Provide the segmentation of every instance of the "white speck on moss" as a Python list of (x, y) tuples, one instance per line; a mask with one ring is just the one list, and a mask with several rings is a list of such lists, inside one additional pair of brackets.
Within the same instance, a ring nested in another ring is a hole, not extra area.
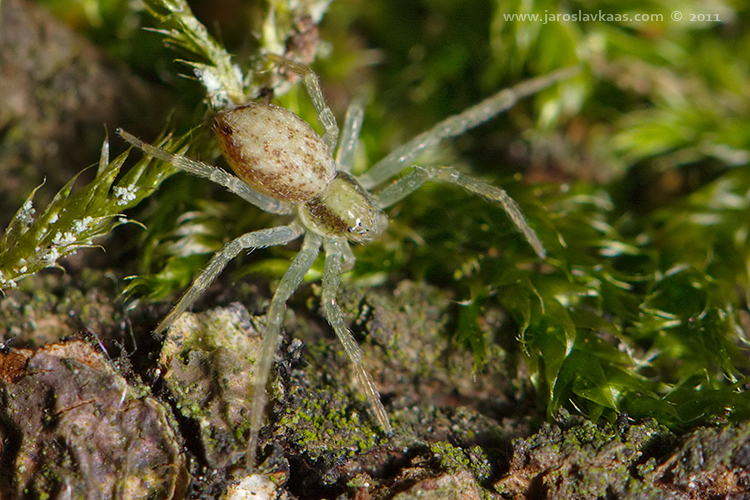
[(87, 216), (82, 219), (74, 221), (73, 226), (73, 230), (77, 233), (81, 233), (86, 231), (91, 226), (94, 221), (93, 217)]
[(29, 226), (33, 221), (33, 216), (36, 212), (33, 207), (33, 203), (30, 199), (25, 201), (20, 210), (16, 219), (23, 224)]
[(114, 186), (113, 191), (117, 200), (117, 205), (120, 206), (126, 205), (136, 199), (136, 194), (138, 190), (137, 186), (132, 186), (124, 187)]
[(43, 260), (47, 265), (51, 265), (55, 264), (55, 263), (60, 256), (59, 252), (56, 247), (52, 247), (52, 249), (51, 247), (45, 256), (44, 254)]
[(220, 78), (211, 71), (206, 67), (202, 67), (201, 69), (195, 68), (195, 74), (202, 82), (207, 91), (211, 94), (217, 94), (223, 91), (223, 86)]
[[(207, 66), (203, 66), (200, 68), (195, 68), (194, 73), (198, 79), (200, 79), (202, 83), (211, 97), (212, 105), (217, 108), (224, 108), (230, 101), (228, 94), (220, 77), (216, 74)], [(240, 82), (241, 80), (241, 71), (240, 73)]]
[(76, 242), (76, 236), (71, 232), (65, 232), (64, 234), (59, 230), (54, 237), (52, 243), (59, 246), (69, 245)]
[(4, 285), (4, 288), (14, 288), (17, 286), (15, 281), (13, 279), (7, 278), (6, 278), (4, 273), (0, 270), (0, 285)]

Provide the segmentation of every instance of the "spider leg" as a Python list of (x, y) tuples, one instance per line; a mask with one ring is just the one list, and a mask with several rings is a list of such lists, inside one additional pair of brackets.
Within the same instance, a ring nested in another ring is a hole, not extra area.
[(396, 149), (374, 165), (363, 176), (358, 176), (358, 180), (365, 189), (371, 189), (403, 170), (422, 151), (437, 144), (444, 139), (457, 136), (493, 118), (511, 107), (522, 98), (535, 94), (561, 80), (571, 77), (580, 70), (576, 66), (556, 71), (547, 75), (522, 82), (510, 88), (505, 89), (458, 114), (452, 116), (440, 122), (428, 131), (424, 132)]
[(177, 318), (191, 306), (197, 298), (201, 296), (214, 279), (221, 273), (228, 263), (242, 251), (248, 249), (261, 248), (274, 245), (283, 245), (299, 237), (303, 231), (301, 227), (294, 225), (283, 226), (247, 233), (229, 242), (218, 252), (212, 258), (209, 263), (200, 273), (172, 310), (156, 328), (155, 333), (159, 334), (167, 330)]
[(253, 189), (236, 177), (220, 168), (180, 155), (175, 155), (153, 145), (144, 142), (122, 129), (118, 129), (117, 133), (124, 139), (147, 154), (172, 165), (193, 175), (207, 179), (226, 188), (231, 192), (241, 197), (252, 204), (267, 212), (279, 214), (292, 213), (292, 205), (286, 202), (272, 198)]
[(364, 117), (364, 107), (361, 99), (355, 99), (348, 107), (341, 133), (338, 150), (336, 156), (337, 168), (348, 173), (353, 169), (357, 142), (361, 130)]
[(310, 68), (306, 66), (274, 54), (268, 54), (267, 57), (276, 64), (283, 66), (301, 77), (315, 109), (319, 120), (325, 129), (322, 139), (328, 147), (332, 156), (337, 143), (339, 131), (334, 114), (326, 104), (319, 79), (316, 73)]
[(258, 435), (262, 425), (262, 418), (266, 402), (266, 387), (272, 365), (277, 349), (280, 336), (280, 330), (286, 307), (286, 302), (299, 285), (319, 254), (322, 237), (311, 231), (307, 231), (301, 249), (282, 278), (272, 299), (266, 318), (266, 326), (261, 351), (258, 357), (255, 368), (255, 376), (251, 410), (250, 431), (246, 456), (246, 464), (249, 471), (254, 470)]
[(389, 185), (380, 192), (374, 196), (377, 203), (384, 208), (392, 205), (404, 198), (416, 190), (429, 180), (434, 180), (450, 183), (461, 187), (474, 194), (478, 195), (491, 202), (499, 204), (506, 212), (517, 229), (521, 232), (540, 258), (545, 259), (546, 252), (541, 242), (535, 232), (528, 224), (518, 204), (503, 190), (474, 177), (462, 173), (453, 167), (445, 166), (436, 166), (420, 167), (416, 166), (410, 171)]
[(322, 283), (322, 298), (328, 322), (343, 345), (345, 351), (352, 363), (356, 374), (365, 392), (366, 396), (378, 422), (386, 433), (391, 434), (392, 428), (383, 405), (379, 397), (379, 392), (371, 376), (362, 363), (363, 353), (344, 322), (342, 308), (337, 304), (336, 299), (341, 280), (342, 263), (345, 253), (343, 249), (348, 244), (343, 240), (332, 238), (325, 238), (324, 245), (326, 255)]

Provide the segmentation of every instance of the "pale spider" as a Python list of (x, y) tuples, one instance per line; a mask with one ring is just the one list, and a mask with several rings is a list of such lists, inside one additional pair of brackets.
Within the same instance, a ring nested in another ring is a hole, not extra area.
[[(288, 110), (271, 104), (252, 103), (218, 113), (215, 119), (215, 131), (225, 157), (237, 177), (220, 168), (165, 151), (142, 141), (122, 130), (117, 131), (124, 139), (147, 154), (173, 165), (191, 174), (211, 180), (265, 211), (277, 214), (297, 213), (290, 224), (244, 234), (232, 240), (216, 253), (172, 310), (155, 330), (156, 334), (166, 331), (179, 316), (188, 309), (233, 258), (243, 251), (283, 244), (304, 236), (301, 249), (282, 278), (272, 298), (266, 319), (266, 328), (256, 370), (250, 420), (250, 432), (246, 457), (248, 469), (254, 467), (256, 446), (266, 400), (266, 386), (278, 343), (287, 300), (299, 285), (317, 257), (322, 244), (326, 255), (322, 280), (322, 300), (328, 322), (343, 345), (379, 424), (390, 435), (392, 428), (372, 378), (362, 364), (362, 352), (344, 322), (342, 310), (336, 301), (342, 273), (352, 268), (355, 258), (347, 242), (364, 243), (376, 239), (388, 226), (388, 218), (382, 210), (398, 202), (431, 179), (455, 184), (500, 205), (540, 258), (546, 257), (544, 247), (525, 219), (519, 207), (503, 190), (446, 166), (411, 167), (410, 163), (420, 152), (446, 138), (457, 136), (505, 111), (521, 98), (535, 93), (572, 74), (574, 70), (566, 69), (506, 89), (458, 114), (448, 118), (398, 148), (356, 179), (349, 171), (364, 114), (361, 105), (349, 106), (339, 142), (339, 132), (334, 115), (326, 104), (317, 75), (307, 67), (272, 54), (270, 60), (301, 76), (325, 132), (321, 138), (309, 124)], [(369, 191), (396, 175), (401, 175), (375, 194)]]

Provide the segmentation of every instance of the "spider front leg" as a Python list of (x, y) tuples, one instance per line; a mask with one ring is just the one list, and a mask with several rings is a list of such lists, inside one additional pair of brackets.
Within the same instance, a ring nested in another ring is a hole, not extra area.
[(167, 330), (204, 292), (217, 276), (221, 273), (228, 263), (238, 255), (242, 250), (261, 248), (276, 245), (283, 245), (299, 237), (304, 230), (297, 224), (288, 225), (247, 233), (229, 242), (218, 252), (214, 255), (209, 263), (195, 279), (190, 287), (171, 311), (156, 328), (155, 333), (159, 334)]
[(286, 307), (286, 302), (299, 285), (319, 254), (322, 237), (311, 231), (307, 231), (301, 249), (282, 278), (272, 299), (266, 318), (266, 324), (262, 346), (255, 368), (255, 376), (251, 412), (249, 437), (246, 455), (246, 464), (249, 471), (254, 470), (258, 436), (262, 423), (262, 418), (266, 400), (266, 388), (271, 368), (277, 349), (280, 336), (280, 331)]
[(416, 190), (429, 180), (435, 180), (450, 183), (461, 187), (472, 193), (476, 194), (491, 202), (498, 204), (503, 208), (517, 229), (521, 232), (540, 258), (545, 259), (546, 251), (535, 232), (528, 224), (518, 204), (503, 190), (474, 177), (462, 173), (453, 167), (447, 166), (432, 166), (424, 167), (414, 166), (412, 170), (386, 187), (382, 191), (375, 195), (376, 202), (383, 208), (393, 205)]
[(345, 258), (347, 244), (345, 240), (336, 238), (325, 238), (324, 245), (326, 256), (322, 281), (322, 298), (328, 322), (336, 334), (352, 364), (378, 422), (387, 434), (392, 434), (392, 428), (383, 405), (380, 399), (378, 390), (372, 378), (363, 365), (363, 353), (344, 322), (342, 308), (337, 304), (336, 299), (341, 282), (342, 262)]
[(420, 134), (393, 151), (374, 165), (363, 175), (358, 177), (360, 184), (366, 189), (372, 189), (403, 170), (423, 151), (438, 144), (443, 139), (456, 137), (477, 126), (490, 120), (510, 108), (522, 98), (535, 94), (561, 80), (569, 78), (579, 72), (579, 67), (571, 67), (555, 71), (547, 75), (522, 82), (510, 88), (505, 89), (458, 114), (452, 116), (440, 122), (429, 130)]

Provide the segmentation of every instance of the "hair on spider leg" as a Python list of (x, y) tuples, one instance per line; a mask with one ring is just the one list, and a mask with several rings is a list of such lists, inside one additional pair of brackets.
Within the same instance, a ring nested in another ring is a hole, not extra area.
[[(396, 149), (360, 176), (350, 175), (351, 165), (340, 163), (352, 161), (362, 121), (361, 105), (348, 114), (341, 132), (332, 113), (326, 103), (318, 77), (310, 68), (276, 55), (268, 55), (270, 61), (299, 75), (325, 131), (320, 137), (307, 122), (285, 109), (268, 103), (255, 102), (217, 113), (214, 130), (224, 156), (234, 173), (183, 156), (170, 153), (142, 141), (122, 130), (117, 132), (135, 147), (186, 172), (219, 184), (262, 210), (277, 214), (294, 214), (294, 220), (286, 225), (250, 232), (230, 241), (212, 257), (171, 311), (155, 330), (164, 333), (182, 313), (188, 310), (231, 260), (244, 251), (286, 244), (302, 237), (302, 246), (278, 284), (268, 308), (261, 350), (256, 361), (246, 457), (247, 468), (253, 471), (267, 398), (266, 387), (281, 337), (280, 332), (287, 301), (301, 283), (322, 249), (325, 255), (322, 283), (322, 301), (328, 322), (344, 348), (379, 426), (389, 435), (393, 430), (373, 379), (363, 364), (363, 354), (343, 318), (343, 312), (337, 301), (342, 273), (354, 266), (354, 256), (349, 244), (367, 244), (378, 238), (388, 227), (388, 218), (384, 210), (413, 192), (430, 180), (456, 185), (501, 207), (538, 256), (545, 258), (544, 246), (516, 203), (502, 189), (446, 166), (412, 167), (411, 163), (421, 151), (434, 146), (444, 139), (457, 136), (505, 111), (518, 101), (575, 74), (577, 68), (568, 68), (503, 90), (460, 113), (446, 119)], [(373, 195), (369, 190), (385, 186)]]

